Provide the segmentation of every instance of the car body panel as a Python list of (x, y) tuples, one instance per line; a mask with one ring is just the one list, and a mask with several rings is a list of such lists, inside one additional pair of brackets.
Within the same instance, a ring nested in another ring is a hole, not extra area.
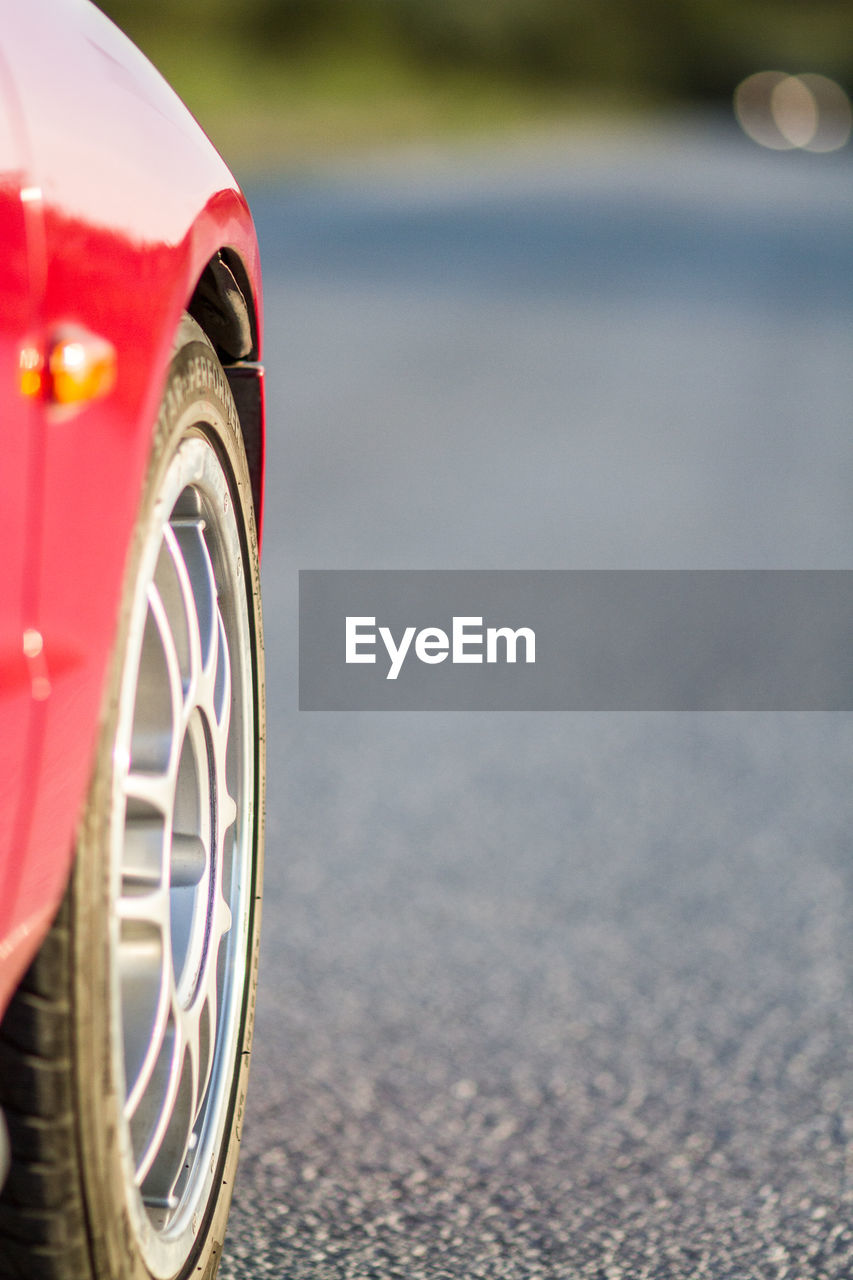
[[(206, 264), (224, 247), (236, 254), (245, 271), (260, 326), (260, 281), (257, 243), (246, 203), (233, 178), (185, 108), (149, 63), (88, 0), (30, 0), (25, 11), (12, 0), (1, 0), (2, 48), (14, 110), (26, 123), (22, 164), (2, 170), (0, 234), (23, 218), (30, 314), (0, 317), (0, 375), (5, 413), (0, 504), (15, 547), (0, 580), (3, 788), (14, 799), (0, 826), (0, 1014), (35, 951), (61, 899), (71, 866), (74, 834), (90, 775), (127, 557), (175, 330)], [(116, 350), (117, 378), (109, 396), (72, 409), (22, 397), (16, 388), (18, 352), (28, 343), (41, 353), (69, 325), (106, 337)], [(3, 295), (16, 292), (4, 278)]]
[[(21, 196), (28, 164), (23, 122), (10, 75), (0, 61), (0, 243), (4, 244), (0, 264), (0, 384), (5, 389), (3, 420), (3, 460), (0, 469), (0, 659), (0, 911), (0, 975), (9, 968), (9, 960), (27, 932), (24, 920), (13, 912), (24, 862), (20, 852), (28, 825), (27, 785), (32, 772), (37, 716), (23, 644), (26, 586), (33, 570), (30, 536), (36, 411), (32, 402), (18, 394), (21, 336), (30, 333), (35, 322), (33, 299), (40, 290), (30, 271), (39, 258), (28, 242), (33, 217)], [(0, 976), (0, 997), (6, 984)]]

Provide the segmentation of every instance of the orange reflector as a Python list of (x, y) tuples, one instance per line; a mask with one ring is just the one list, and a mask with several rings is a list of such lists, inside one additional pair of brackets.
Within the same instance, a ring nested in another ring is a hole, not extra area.
[(78, 404), (106, 395), (114, 386), (116, 375), (116, 352), (112, 344), (97, 335), (84, 330), (69, 330), (55, 339), (49, 349), (47, 364), (49, 377), (48, 396), (54, 403), (65, 405)]
[(44, 383), (44, 374), (41, 353), (36, 347), (28, 346), (21, 350), (19, 359), (20, 377), (20, 389), (23, 395), (32, 398), (40, 396), (42, 392)]

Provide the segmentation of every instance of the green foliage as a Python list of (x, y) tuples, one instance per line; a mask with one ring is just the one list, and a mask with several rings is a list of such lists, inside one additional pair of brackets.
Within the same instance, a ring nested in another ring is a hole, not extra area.
[(645, 90), (654, 96), (697, 97), (729, 96), (737, 78), (761, 67), (781, 63), (790, 70), (821, 70), (848, 80), (853, 72), (853, 6), (846, 0), (631, 0), (397, 0), (387, 8), (393, 13), (398, 35), (416, 57), (499, 70), (507, 75)]
[(200, 29), (241, 45), (256, 57), (299, 56), (322, 49), (386, 49), (416, 65), (435, 71), (464, 68), (524, 80), (642, 91), (654, 97), (729, 97), (736, 78), (767, 65), (823, 71), (850, 82), (853, 77), (853, 5), (847, 0), (623, 0), (110, 0), (103, 0), (102, 7), (141, 44), (172, 29), (178, 39)]
[(156, 63), (236, 168), (307, 162), (325, 154), (402, 141), (526, 127), (585, 117), (604, 126), (613, 111), (690, 102), (730, 103), (734, 87), (749, 73), (763, 69), (823, 72), (853, 91), (853, 2), (847, 0), (179, 0), (99, 0), (103, 7)]

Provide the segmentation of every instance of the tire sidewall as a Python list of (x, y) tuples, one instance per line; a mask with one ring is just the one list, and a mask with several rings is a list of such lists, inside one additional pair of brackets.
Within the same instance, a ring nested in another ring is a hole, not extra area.
[[(215, 450), (229, 482), (245, 558), (245, 584), (252, 648), (256, 751), (253, 872), (245, 987), (226, 1131), (211, 1197), (197, 1225), (194, 1246), (175, 1276), (193, 1275), (212, 1280), (221, 1254), (242, 1133), (257, 984), (263, 846), (265, 749), (263, 646), (259, 598), (259, 560), (252, 505), (252, 487), (235, 407), (221, 366), (199, 327), (186, 316), (179, 331), (151, 452), (147, 477), (129, 556), (92, 783), (80, 831), (72, 887), (72, 1058), (79, 1132), (82, 1180), (94, 1273), (116, 1280), (150, 1280), (152, 1273), (143, 1260), (131, 1210), (122, 1135), (123, 1081), (116, 1078), (110, 957), (112, 776), (112, 760), (125, 655), (143, 551), (165, 474), (182, 440), (189, 434), (203, 434)], [(206, 423), (188, 432), (184, 424), (192, 407), (196, 421)]]

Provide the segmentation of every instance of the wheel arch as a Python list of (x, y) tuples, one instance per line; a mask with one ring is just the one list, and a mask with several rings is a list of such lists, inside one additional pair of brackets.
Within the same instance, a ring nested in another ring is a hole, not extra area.
[(264, 396), (263, 369), (259, 362), (259, 314), (248, 271), (236, 250), (225, 247), (220, 249), (207, 261), (186, 309), (202, 328), (214, 347), (226, 374), (236, 406), (251, 477), (254, 512), (260, 543), (263, 509), (264, 432)]

